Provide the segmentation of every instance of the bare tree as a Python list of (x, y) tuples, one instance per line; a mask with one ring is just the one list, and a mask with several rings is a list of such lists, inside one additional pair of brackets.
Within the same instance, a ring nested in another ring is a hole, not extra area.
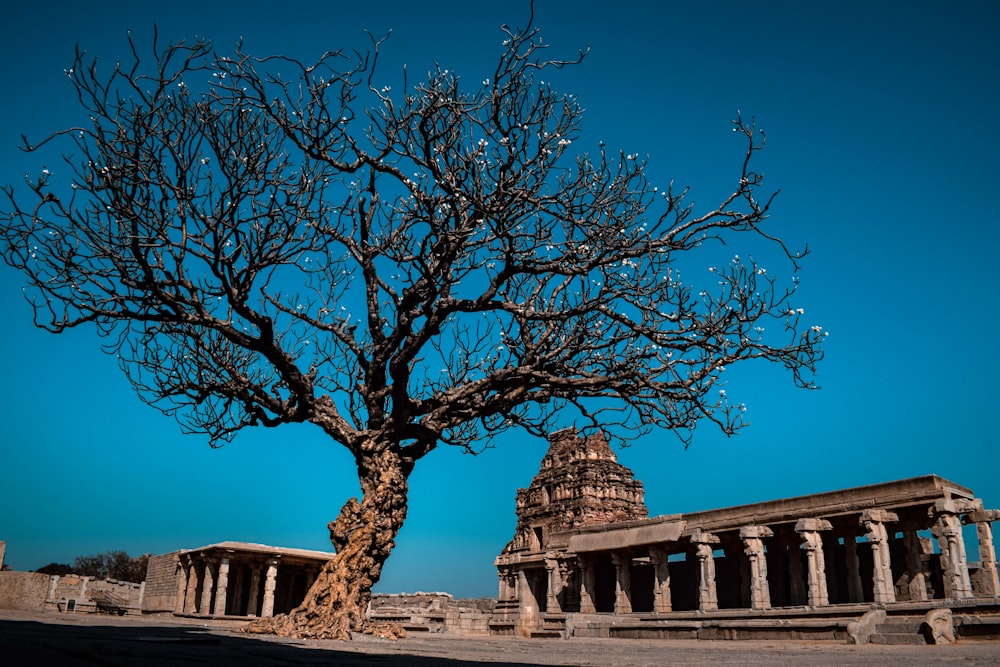
[[(105, 74), (80, 51), (68, 75), (91, 122), (45, 139), (71, 142), (72, 184), (56, 188), (48, 171), (27, 182), (33, 196), (7, 192), (4, 258), (26, 275), (36, 324), (54, 333), (92, 322), (144, 401), (176, 417), (185, 429), (224, 443), (245, 427), (311, 422), (354, 455), (363, 499), (350, 498), (328, 528), (336, 551), (299, 608), (266, 626), (285, 635), (346, 638), (352, 630), (371, 630), (364, 617), (366, 603), (407, 513), (408, 477), (416, 462), (442, 444), (476, 453), (514, 426), (538, 435), (571, 422), (625, 439), (659, 428), (687, 436), (700, 419), (731, 433), (741, 426), (742, 406), (730, 403), (718, 384), (721, 371), (735, 363), (758, 358), (784, 365), (797, 384), (809, 388), (824, 332), (800, 322), (801, 311), (791, 303), (800, 256), (764, 228), (772, 196), (750, 162), (765, 135), (739, 116), (732, 128), (745, 147), (730, 196), (700, 214), (672, 186), (659, 190), (647, 180), (645, 159), (599, 148), (593, 155), (577, 151), (582, 109), (574, 96), (555, 92), (542, 74), (583, 60), (549, 60), (534, 26), (522, 29), (503, 28), (503, 46), (494, 71), (468, 84), (449, 69), (436, 68), (397, 94), (375, 81), (380, 40), (366, 53), (333, 51), (309, 66), (288, 57), (219, 56), (207, 42), (153, 46), (151, 62), (138, 56)], [(778, 251), (792, 278), (786, 286), (751, 258), (735, 258), (715, 268), (706, 288), (681, 279), (680, 262), (689, 252), (735, 236)]]
[[(73, 566), (66, 571), (86, 576), (91, 576), (100, 579), (113, 579), (136, 583), (144, 581), (149, 558), (149, 554), (133, 558), (123, 551), (117, 550), (112, 550), (101, 554), (76, 557)], [(53, 569), (63, 567), (55, 562), (45, 567), (54, 570), (44, 572), (50, 574), (63, 574)]]

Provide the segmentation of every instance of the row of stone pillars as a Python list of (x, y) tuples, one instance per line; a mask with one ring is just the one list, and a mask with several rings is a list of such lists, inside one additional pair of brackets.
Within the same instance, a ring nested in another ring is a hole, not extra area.
[[(197, 614), (217, 616), (225, 615), (228, 601), (230, 559), (226, 557), (204, 559), (201, 580), (200, 597), (198, 593), (199, 573), (196, 561), (190, 555), (180, 562), (177, 578), (178, 585), (175, 614)], [(250, 563), (250, 581), (246, 616), (258, 616), (258, 598), (261, 574), (264, 574), (264, 593), (259, 612), (261, 617), (273, 617), (279, 559), (271, 558), (262, 563)], [(233, 607), (240, 610), (242, 606), (243, 583), (237, 580), (234, 592)], [(237, 576), (244, 575), (241, 570)]]
[[(941, 555), (945, 598), (967, 598), (973, 596), (961, 525), (976, 523), (981, 567), (979, 595), (996, 598), (1000, 591), (990, 522), (1000, 520), (1000, 510), (984, 510), (971, 501), (956, 500), (939, 500), (928, 511), (933, 520), (932, 533), (937, 539)], [(894, 512), (871, 508), (861, 513), (859, 520), (872, 551), (873, 569), (873, 601), (877, 603), (893, 603), (896, 597), (886, 524), (900, 521)], [(821, 532), (833, 529), (829, 521), (813, 518), (798, 520), (795, 527), (806, 555), (807, 603), (811, 606), (829, 605), (824, 549)], [(771, 606), (765, 552), (762, 538), (774, 536), (766, 525), (741, 527), (739, 535), (742, 541), (748, 569), (750, 609), (765, 609)], [(691, 537), (699, 563), (699, 609), (714, 610), (718, 608), (714, 562), (714, 545), (720, 544), (717, 536), (697, 530)], [(926, 573), (921, 565), (917, 527), (907, 522), (903, 531), (907, 570), (910, 574), (909, 591), (911, 600), (927, 600)], [(857, 544), (852, 534), (845, 537), (848, 598), (855, 603), (863, 600)], [(794, 585), (801, 585), (801, 572), (798, 558), (789, 560), (789, 576)]]
[[(979, 595), (989, 597), (1000, 595), (991, 523), (1000, 519), (1000, 510), (984, 510), (978, 501), (949, 499), (937, 501), (928, 511), (941, 554), (945, 598), (967, 598), (973, 596), (962, 531), (962, 524), (976, 524), (979, 541), (980, 570)], [(829, 606), (825, 551), (822, 533), (833, 530), (832, 522), (818, 518), (803, 518), (793, 526), (799, 542), (787, 545), (805, 553), (806, 572), (804, 578), (800, 558), (789, 558), (790, 598), (804, 600), (810, 606)], [(875, 603), (891, 603), (897, 600), (891, 564), (888, 525), (899, 522), (898, 514), (882, 509), (868, 509), (857, 516), (872, 553), (872, 596)], [(741, 562), (742, 580), (748, 582), (749, 609), (770, 609), (771, 604), (764, 539), (774, 537), (774, 533), (768, 526), (750, 525), (739, 529), (739, 538), (746, 558)], [(714, 552), (720, 543), (720, 536), (697, 529), (689, 538), (698, 568), (698, 608), (705, 611), (718, 610)], [(906, 520), (901, 526), (909, 581), (907, 585), (909, 600), (928, 600), (926, 573), (921, 560), (919, 529), (925, 525)], [(672, 611), (667, 551), (665, 547), (649, 547), (649, 561), (654, 569), (653, 612)], [(615, 572), (614, 614), (631, 614), (631, 554), (623, 550), (610, 552)], [(569, 580), (570, 564), (553, 552), (546, 557), (546, 610), (552, 613), (560, 612), (559, 596)], [(847, 597), (850, 602), (864, 602), (863, 588), (855, 530), (843, 534)], [(580, 612), (595, 613), (595, 565), (591, 558), (579, 557), (577, 563), (580, 580)], [(519, 598), (529, 586), (524, 569), (516, 573), (506, 569), (501, 572), (500, 599)]]

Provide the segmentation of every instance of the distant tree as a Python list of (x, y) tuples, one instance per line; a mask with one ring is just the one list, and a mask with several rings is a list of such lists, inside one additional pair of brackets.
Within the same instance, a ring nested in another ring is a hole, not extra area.
[[(26, 276), (36, 325), (56, 333), (85, 324), (94, 324), (142, 399), (218, 445), (248, 427), (310, 422), (353, 454), (363, 498), (350, 498), (328, 528), (336, 551), (299, 608), (264, 627), (284, 635), (347, 638), (351, 630), (369, 630), (364, 609), (407, 513), (408, 478), (416, 462), (443, 444), (476, 453), (515, 426), (539, 436), (572, 422), (622, 438), (664, 428), (687, 438), (699, 419), (732, 433), (741, 426), (742, 405), (731, 403), (718, 385), (724, 369), (757, 358), (783, 365), (797, 385), (809, 388), (824, 332), (802, 322), (794, 288), (756, 260), (773, 248), (793, 275), (803, 254), (792, 251), (764, 225), (773, 198), (750, 163), (765, 141), (754, 123), (738, 117), (731, 128), (743, 144), (731, 194), (697, 214), (682, 191), (649, 183), (646, 159), (598, 148), (594, 155), (576, 151), (583, 109), (574, 96), (556, 93), (544, 73), (576, 62), (549, 59), (531, 21), (525, 29), (503, 28), (503, 47), (494, 70), (469, 82), (440, 66), (396, 94), (376, 81), (379, 40), (367, 55), (334, 50), (310, 66), (288, 57), (252, 58), (239, 45), (232, 56), (217, 55), (208, 42), (154, 46), (151, 63), (140, 58), (105, 69), (79, 51), (67, 75), (90, 121), (25, 149), (62, 139), (72, 183), (55, 188), (56, 170), (28, 179), (29, 197), (7, 189), (3, 258)], [(701, 285), (688, 279), (689, 255), (716, 242), (737, 243), (756, 252), (719, 264)]]
[(70, 565), (53, 562), (35, 570), (36, 573), (40, 573), (48, 575), (57, 575), (61, 576), (72, 573), (73, 569)]
[(145, 555), (133, 558), (123, 551), (112, 550), (101, 554), (76, 557), (71, 571), (76, 574), (95, 577), (99, 579), (114, 579), (128, 582), (141, 583), (145, 578), (149, 555)]
[(104, 554), (75, 557), (73, 565), (73, 573), (78, 575), (94, 577), (100, 579), (105, 579), (107, 574), (107, 564)]
[(131, 581), (132, 571), (132, 559), (125, 551), (110, 551), (103, 555), (104, 571), (104, 578), (113, 579), (124, 581)]
[(126, 575), (125, 576), (115, 577), (121, 580), (136, 583), (141, 583), (145, 581), (149, 558), (152, 554), (145, 554), (140, 556), (130, 559)]

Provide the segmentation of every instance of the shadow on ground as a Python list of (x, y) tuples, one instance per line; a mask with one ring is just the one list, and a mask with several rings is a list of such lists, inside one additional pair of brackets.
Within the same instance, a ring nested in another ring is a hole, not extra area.
[(290, 640), (266, 640), (234, 634), (212, 632), (200, 627), (120, 626), (89, 626), (57, 625), (31, 621), (0, 621), (0, 661), (5, 665), (115, 666), (171, 667), (184, 664), (221, 666), (236, 665), (336, 665), (340, 667), (371, 666), (456, 667), (460, 665), (509, 665), (501, 662), (474, 662), (393, 652), (393, 654), (337, 650), (335, 642), (306, 642)]

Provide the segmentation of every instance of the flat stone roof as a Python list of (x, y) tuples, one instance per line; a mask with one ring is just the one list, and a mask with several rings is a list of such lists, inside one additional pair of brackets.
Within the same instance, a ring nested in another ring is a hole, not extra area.
[(292, 556), (303, 558), (327, 561), (334, 557), (335, 553), (284, 547), (278, 547), (260, 544), (234, 541), (225, 541), (219, 543), (203, 546), (198, 548), (179, 550), (178, 554), (186, 554), (209, 551), (225, 551), (257, 553), (269, 556)]
[(568, 550), (578, 553), (600, 551), (665, 542), (673, 542), (678, 540), (684, 529), (685, 521), (673, 521), (656, 523), (629, 528), (625, 527), (617, 530), (606, 532), (592, 532), (574, 535), (568, 540)]
[[(683, 535), (689, 535), (697, 530), (714, 531), (734, 530), (746, 525), (789, 523), (804, 518), (829, 518), (858, 513), (869, 508), (895, 509), (930, 504), (939, 499), (961, 498), (974, 499), (973, 491), (939, 476), (931, 474), (923, 476), (814, 494), (681, 514), (664, 515), (637, 520), (582, 526), (550, 536), (547, 547), (581, 546), (583, 551), (598, 550), (623, 538), (633, 545), (646, 541), (646, 535), (633, 535), (637, 529), (658, 524), (667, 524), (660, 531), (670, 531), (679, 525), (684, 526)], [(603, 535), (591, 537), (595, 533)]]
[(717, 509), (687, 513), (680, 515), (687, 523), (688, 531), (703, 529), (707, 531), (733, 529), (749, 524), (762, 524), (790, 522), (809, 517), (826, 518), (857, 513), (869, 508), (880, 508), (890, 510), (932, 503), (939, 499), (962, 498), (973, 500), (973, 491), (936, 475), (927, 475), (912, 478), (814, 494)]

